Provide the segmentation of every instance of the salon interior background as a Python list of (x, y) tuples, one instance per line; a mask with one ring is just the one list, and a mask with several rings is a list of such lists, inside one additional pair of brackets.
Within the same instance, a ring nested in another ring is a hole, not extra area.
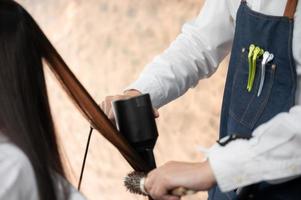
[[(182, 24), (196, 16), (203, 4), (203, 0), (49, 0), (17, 0), (30, 11), (59, 51), (75, 74), (96, 100), (100, 102), (106, 95), (119, 93), (126, 86), (137, 77), (143, 68), (154, 56), (163, 51), (179, 32)], [(220, 67), (217, 73), (209, 80), (201, 81), (198, 87), (190, 91), (183, 97), (159, 110), (161, 115), (157, 122), (160, 136), (155, 149), (156, 160), (159, 165), (169, 160), (198, 161), (204, 158), (196, 149), (198, 145), (209, 147), (216, 140), (219, 121), (221, 98), (224, 83), (225, 67)], [(82, 192), (91, 200), (128, 200), (145, 199), (128, 193), (123, 186), (123, 178), (131, 169), (116, 149), (99, 134), (94, 132), (88, 157), (86, 169), (82, 185)], [(54, 78), (52, 74), (47, 71), (47, 78), (52, 111), (66, 157), (69, 163), (68, 172), (72, 183), (76, 185), (79, 175), (82, 158), (89, 129), (89, 125), (71, 103)], [(206, 199), (206, 193), (201, 193), (182, 199), (186, 200)]]

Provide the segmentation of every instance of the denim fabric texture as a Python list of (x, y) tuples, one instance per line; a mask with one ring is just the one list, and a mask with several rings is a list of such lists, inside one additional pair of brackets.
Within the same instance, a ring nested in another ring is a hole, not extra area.
[[(292, 38), (294, 22), (293, 20), (283, 16), (270, 16), (256, 12), (250, 9), (245, 1), (242, 1), (237, 13), (235, 34), (227, 76), (223, 100), (221, 117), (220, 134), (220, 138), (224, 137), (231, 134), (235, 134), (244, 137), (250, 137), (254, 129), (266, 122), (281, 112), (286, 112), (295, 104), (296, 78), (296, 69), (292, 52)], [(272, 185), (265, 182), (258, 183), (258, 189), (255, 199), (284, 200), (288, 200), (301, 199), (301, 178), (281, 184)], [(257, 96), (260, 80), (261, 60), (257, 60), (257, 67), (255, 79), (252, 91), (247, 92), (247, 85), (249, 69), (248, 60), (248, 49), (251, 44), (258, 46), (267, 51), (274, 54), (274, 59), (266, 65), (265, 81), (261, 96)], [(237, 199), (235, 191), (222, 193), (218, 187), (214, 187), (209, 193), (209, 200), (222, 200)]]

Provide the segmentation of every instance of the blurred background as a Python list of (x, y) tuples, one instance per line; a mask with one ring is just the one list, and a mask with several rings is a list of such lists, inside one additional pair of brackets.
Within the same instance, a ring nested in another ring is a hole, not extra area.
[[(163, 51), (179, 33), (182, 25), (196, 16), (203, 5), (203, 0), (42, 0), (18, 0), (35, 18), (78, 78), (91, 94), (96, 101), (100, 103), (106, 96), (121, 93), (126, 86), (136, 79), (143, 68), (156, 55)], [(204, 155), (197, 151), (197, 146), (210, 147), (217, 139), (221, 101), (224, 81), (227, 58), (217, 72), (208, 80), (202, 80), (196, 88), (188, 91), (186, 95), (160, 109), (160, 116), (157, 120), (158, 129), (160, 135), (155, 150), (157, 164), (161, 165), (170, 160), (186, 161), (191, 162), (203, 160)], [(146, 199), (128, 193), (123, 186), (123, 177), (132, 170), (127, 163), (114, 147), (95, 131), (92, 138), (82, 185), (82, 191), (89, 200), (134, 200)], [(77, 185), (89, 129), (89, 125), (72, 104), (51, 73), (47, 69), (47, 80), (52, 111), (67, 161), (67, 167), (70, 180), (72, 184)], [(206, 193), (199, 193), (195, 195), (183, 198), (183, 200), (198, 200), (206, 199)]]

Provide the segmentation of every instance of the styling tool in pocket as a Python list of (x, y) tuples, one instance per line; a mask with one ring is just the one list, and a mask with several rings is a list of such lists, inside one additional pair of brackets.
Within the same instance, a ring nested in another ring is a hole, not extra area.
[(252, 43), (249, 47), (248, 58), (249, 72), (248, 76), (247, 89), (249, 88), (251, 78), (252, 66), (252, 61), (253, 53), (255, 49), (255, 45), (253, 44)]
[(263, 55), (263, 58), (261, 64), (261, 74), (260, 83), (257, 95), (258, 98), (261, 95), (264, 84), (265, 78), (266, 68), (266, 64), (270, 62), (274, 59), (274, 55), (273, 54), (268, 52), (269, 51), (265, 51)]
[(257, 46), (256, 46), (253, 52), (251, 68), (251, 73), (249, 75), (248, 83), (249, 83), (247, 88), (250, 93), (253, 87), (254, 82), (256, 73), (256, 67), (257, 67), (256, 65), (257, 59), (263, 55), (264, 54), (264, 50)]

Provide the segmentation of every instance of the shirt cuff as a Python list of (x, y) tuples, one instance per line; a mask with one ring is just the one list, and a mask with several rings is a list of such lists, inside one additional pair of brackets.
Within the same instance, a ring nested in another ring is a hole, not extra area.
[[(279, 148), (286, 145), (270, 145), (272, 149), (271, 151), (258, 151), (259, 148), (261, 150), (268, 145), (258, 142), (256, 138), (249, 139), (251, 140), (238, 139), (229, 143), (225, 146), (215, 145), (208, 151), (208, 158), (218, 185), (222, 192), (227, 192), (242, 187), (263, 181), (266, 181), (272, 184), (278, 184), (293, 179), (301, 174), (301, 157), (291, 157), (290, 155), (280, 156), (272, 156), (271, 152), (275, 151), (274, 148), (278, 149), (286, 154), (285, 148)], [(290, 135), (288, 137), (283, 139), (283, 144), (289, 145), (293, 145)], [(265, 140), (263, 137), (261, 140)]]
[(247, 185), (251, 182), (256, 182), (259, 177), (253, 176), (249, 176), (245, 168), (247, 162), (255, 157), (249, 150), (248, 145), (248, 141), (244, 139), (239, 139), (229, 143), (225, 146), (221, 146), (217, 144), (210, 149), (208, 154), (208, 158), (218, 185), (220, 187), (221, 191), (225, 192), (230, 191), (239, 187)]
[(160, 85), (157, 81), (153, 79), (148, 77), (143, 77), (145, 78), (140, 78), (134, 82), (124, 89), (124, 91), (133, 89), (136, 90), (137, 90), (143, 94), (148, 93), (150, 94), (151, 99), (153, 107), (158, 109), (160, 107), (164, 105), (164, 99), (162, 89)]

